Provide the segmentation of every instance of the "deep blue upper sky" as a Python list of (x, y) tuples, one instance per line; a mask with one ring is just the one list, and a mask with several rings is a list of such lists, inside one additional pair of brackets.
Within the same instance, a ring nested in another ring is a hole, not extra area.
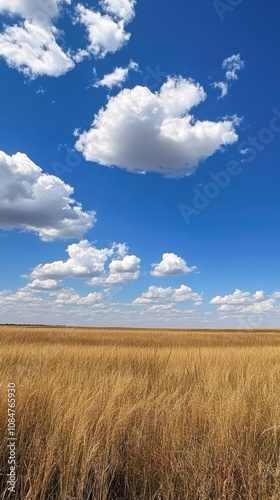
[(275, 1), (177, 1), (172, 3), (142, 0), (110, 0), (82, 2), (67, 0), (50, 0), (47, 7), (41, 0), (0, 0), (0, 195), (0, 322), (189, 327), (236, 327), (280, 326), (279, 202), (280, 102), (280, 76), (277, 66), (280, 46), (278, 25), (280, 8)]

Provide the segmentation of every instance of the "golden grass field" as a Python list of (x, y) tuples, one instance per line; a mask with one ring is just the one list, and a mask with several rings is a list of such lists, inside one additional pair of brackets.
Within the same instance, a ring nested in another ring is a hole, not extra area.
[[(280, 331), (204, 331), (105, 329), (6, 326), (0, 328), (0, 498), (12, 498), (18, 500), (189, 500), (280, 500)], [(7, 386), (10, 381), (16, 384), (17, 481), (16, 492), (9, 497), (6, 484), (7, 464)]]

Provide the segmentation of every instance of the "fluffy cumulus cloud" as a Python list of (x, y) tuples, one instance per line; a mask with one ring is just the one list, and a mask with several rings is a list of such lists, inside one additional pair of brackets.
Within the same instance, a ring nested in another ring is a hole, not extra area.
[(226, 74), (225, 75), (227, 80), (236, 80), (238, 79), (237, 72), (238, 71), (242, 70), (245, 66), (245, 62), (241, 60), (241, 58), (240, 54), (235, 54), (225, 59), (222, 64), (222, 68), (226, 70)]
[(213, 298), (210, 302), (210, 304), (218, 306), (218, 311), (220, 312), (247, 313), (255, 313), (276, 312), (280, 311), (280, 309), (276, 302), (276, 296), (265, 297), (264, 291), (260, 290), (252, 294), (249, 292), (243, 292), (237, 288), (233, 294), (229, 294), (224, 296), (217, 296)]
[(59, 15), (62, 4), (70, 4), (72, 0), (51, 0), (47, 2), (32, 0), (16, 0), (12, 2), (8, 2), (5, 0), (0, 0), (0, 13), (4, 13), (14, 16), (19, 16), (23, 18), (22, 22), (18, 24), (10, 26), (6, 26), (4, 30), (0, 35), (0, 57), (4, 58), (9, 66), (22, 72), (26, 75), (32, 78), (42, 75), (57, 77), (65, 73), (74, 67), (74, 63), (68, 51), (64, 52), (57, 42), (58, 31), (51, 20)]
[(122, 19), (125, 21), (123, 22), (128, 22), (132, 20), (135, 14), (135, 8), (136, 0), (101, 0), (101, 4), (105, 12), (112, 14), (118, 18)]
[(199, 163), (227, 145), (233, 144), (239, 138), (234, 128), (238, 123), (236, 117), (215, 122), (196, 120), (190, 113), (191, 109), (206, 99), (205, 91), (199, 84), (189, 79), (169, 77), (158, 92), (151, 92), (147, 87), (137, 86), (132, 89), (124, 89), (117, 95), (109, 99), (105, 109), (101, 109), (95, 117), (90, 130), (80, 134), (75, 146), (78, 151), (82, 152), (86, 160), (98, 163), (107, 166), (117, 166), (133, 172), (138, 171), (145, 171), (158, 172), (170, 177), (180, 177), (187, 176), (193, 173)]
[(14, 16), (20, 16), (23, 18), (34, 20), (41, 23), (45, 23), (50, 22), (52, 18), (59, 16), (60, 7), (64, 4), (71, 5), (71, 0), (4, 0), (0, 0), (0, 13), (8, 14)]
[(195, 266), (191, 267), (191, 268), (187, 266), (186, 261), (182, 258), (173, 253), (165, 253), (162, 255), (162, 259), (160, 263), (154, 264), (152, 265), (153, 269), (151, 272), (151, 275), (156, 277), (169, 276), (173, 276), (186, 274), (195, 270), (196, 268)]
[[(134, 255), (127, 255), (128, 247), (124, 244), (114, 244), (109, 248), (98, 249), (85, 239), (77, 243), (69, 245), (66, 251), (68, 255), (68, 259), (64, 261), (61, 260), (39, 265), (35, 267), (31, 274), (31, 278), (36, 281), (59, 280), (78, 278), (87, 279), (87, 283), (91, 285), (108, 285), (123, 284), (138, 279), (140, 272), (140, 266), (139, 268), (140, 259)], [(110, 259), (107, 270), (106, 265)]]
[(28, 284), (26, 288), (32, 290), (43, 291), (47, 291), (47, 292), (60, 289), (61, 287), (61, 283), (56, 280), (50, 279), (42, 280), (36, 279), (32, 281), (32, 282)]
[(0, 36), (0, 56), (2, 56), (10, 67), (15, 68), (32, 78), (42, 75), (57, 77), (65, 73), (74, 67), (74, 63), (69, 55), (62, 50), (57, 43), (55, 37), (57, 31), (54, 26), (48, 28), (32, 22), (26, 21), (21, 25), (8, 26)]
[(108, 258), (113, 252), (113, 248), (107, 249), (108, 248), (98, 249), (93, 246), (86, 240), (83, 240), (78, 243), (72, 244), (68, 246), (66, 251), (69, 257), (64, 261), (60, 260), (36, 266), (30, 275), (34, 279), (57, 279), (80, 278), (84, 278), (94, 276), (100, 276), (104, 270), (105, 263)]
[(110, 89), (114, 87), (115, 86), (119, 86), (120, 88), (127, 78), (130, 70), (134, 70), (137, 71), (138, 69), (138, 64), (132, 61), (131, 60), (129, 64), (126, 68), (120, 67), (116, 67), (114, 71), (110, 74), (106, 74), (103, 78), (97, 81), (92, 85), (95, 87), (104, 86), (110, 88)]
[(85, 7), (81, 3), (76, 6), (77, 20), (86, 27), (88, 35), (89, 43), (87, 50), (88, 53), (101, 58), (105, 57), (109, 53), (114, 53), (120, 49), (130, 38), (130, 34), (125, 32), (124, 24), (123, 20), (116, 21), (107, 14), (103, 15), (99, 12), (96, 12)]
[(95, 213), (82, 211), (82, 206), (72, 198), (73, 188), (54, 175), (43, 173), (42, 169), (34, 163), (24, 153), (17, 153), (11, 157), (0, 150), (0, 229), (18, 229), (37, 232), (43, 241), (50, 241), (55, 239), (80, 238), (86, 231), (92, 227), (95, 221)]
[(140, 274), (140, 260), (137, 256), (133, 255), (126, 255), (121, 259), (115, 259), (110, 262), (109, 267), (109, 272), (103, 276), (99, 277), (92, 278), (89, 284), (96, 285), (94, 284), (111, 285), (119, 285), (131, 282), (132, 281), (137, 280)]
[(202, 295), (197, 293), (193, 292), (191, 288), (185, 285), (181, 285), (178, 289), (170, 287), (165, 288), (153, 286), (149, 287), (147, 292), (144, 293), (133, 301), (133, 305), (149, 305), (149, 306), (162, 304), (162, 305), (187, 302), (191, 301), (196, 305), (200, 305), (202, 302)]
[[(221, 305), (226, 304), (233, 305), (240, 304), (248, 302), (249, 299), (250, 301), (251, 294), (248, 292), (242, 292), (241, 290), (237, 289), (236, 289), (233, 294), (231, 294), (223, 296), (217, 296), (213, 298), (210, 302), (212, 304), (217, 304)], [(263, 296), (263, 292), (259, 290), (258, 295), (259, 295)]]
[[(74, 23), (79, 22), (85, 26), (88, 36), (88, 46), (75, 51), (65, 50), (58, 44), (58, 36), (61, 40), (61, 34), (54, 24), (56, 19), (64, 12), (63, 7), (72, 4), (72, 0), (49, 0), (45, 2), (41, 0), (0, 0), (0, 13), (12, 17), (22, 17), (21, 21), (16, 24), (5, 26), (0, 36), (0, 57), (4, 58), (9, 66), (16, 69), (32, 79), (44, 75), (54, 77), (60, 76), (73, 69), (75, 65), (90, 55), (101, 58), (110, 53), (114, 53), (130, 40), (130, 33), (125, 32), (125, 25), (135, 16), (135, 0), (102, 0), (101, 5), (103, 13), (87, 8), (80, 3), (75, 8)], [(117, 85), (127, 77), (126, 68), (116, 68), (114, 76), (105, 78), (105, 86), (108, 81), (111, 86), (112, 78), (117, 80)]]

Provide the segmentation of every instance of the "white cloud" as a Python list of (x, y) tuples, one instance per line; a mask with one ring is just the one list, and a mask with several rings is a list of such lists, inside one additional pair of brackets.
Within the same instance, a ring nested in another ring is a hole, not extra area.
[(112, 14), (119, 18), (125, 20), (123, 21), (128, 22), (132, 20), (135, 14), (135, 8), (136, 0), (101, 0), (101, 4), (105, 12), (109, 13), (107, 14)]
[[(140, 273), (140, 266), (139, 268), (140, 259), (133, 255), (127, 255), (128, 248), (123, 244), (114, 244), (109, 248), (98, 249), (86, 240), (83, 240), (78, 243), (69, 245), (66, 250), (69, 256), (65, 262), (61, 260), (39, 265), (35, 267), (31, 274), (32, 280), (60, 280), (74, 278), (83, 278), (88, 280), (87, 283), (91, 285), (106, 285), (125, 284), (138, 278)], [(110, 258), (112, 259), (108, 266), (108, 271), (106, 271), (105, 266)]]
[(97, 57), (103, 58), (109, 53), (114, 53), (120, 49), (130, 38), (130, 34), (125, 32), (124, 27), (124, 21), (122, 20), (117, 22), (107, 15), (102, 15), (99, 13), (86, 8), (79, 3), (76, 8), (77, 16), (76, 20), (82, 24), (84, 24), (88, 32), (89, 44), (87, 51)]
[(212, 83), (211, 87), (219, 89), (221, 93), (218, 99), (222, 99), (228, 94), (231, 84), (231, 80), (238, 80), (237, 71), (242, 70), (245, 66), (245, 62), (241, 60), (240, 54), (236, 54), (229, 57), (223, 60), (222, 67), (226, 72), (225, 76), (228, 82), (221, 81)]
[(272, 299), (268, 299), (262, 301), (242, 306), (235, 307), (231, 305), (225, 304), (221, 305), (218, 309), (218, 311), (223, 312), (233, 312), (241, 314), (248, 313), (262, 313), (271, 311), (271, 312), (275, 310), (275, 301)]
[(93, 278), (89, 282), (89, 284), (94, 285), (119, 285), (131, 282), (138, 279), (140, 274), (140, 260), (137, 256), (133, 255), (125, 255), (122, 259), (116, 260), (112, 260), (109, 265), (109, 270), (108, 274), (100, 277)]
[(245, 62), (241, 60), (240, 54), (236, 54), (229, 57), (224, 60), (222, 64), (222, 68), (226, 70), (226, 75), (225, 75), (227, 80), (236, 80), (238, 79), (237, 72), (238, 71), (242, 70), (245, 66)]
[(229, 295), (221, 296), (217, 296), (213, 298), (210, 302), (210, 304), (219, 306), (218, 309), (219, 312), (229, 312), (242, 314), (245, 313), (255, 313), (276, 312), (280, 311), (279, 307), (276, 303), (274, 294), (271, 298), (265, 298), (264, 291), (261, 290), (257, 291), (253, 294), (236, 289), (234, 293)]
[(82, 296), (77, 293), (72, 289), (69, 288), (64, 290), (57, 294), (55, 298), (55, 303), (57, 304), (68, 305), (90, 305), (99, 303), (102, 299), (102, 294), (97, 292), (90, 293), (86, 296)]
[(162, 255), (162, 259), (160, 263), (154, 264), (152, 265), (153, 269), (150, 274), (153, 276), (159, 277), (164, 276), (170, 276), (186, 274), (195, 270), (196, 267), (189, 268), (187, 265), (185, 260), (173, 253), (165, 253)]
[(260, 313), (271, 312), (275, 311), (276, 312), (280, 310), (273, 299), (267, 299), (256, 303), (250, 304), (246, 307), (240, 308), (240, 313)]
[(250, 300), (250, 293), (248, 292), (242, 292), (241, 290), (237, 289), (236, 289), (233, 294), (229, 295), (225, 295), (224, 297), (220, 296), (217, 296), (213, 298), (210, 302), (210, 304), (219, 304), (217, 305), (226, 304), (231, 304), (229, 305), (235, 304), (239, 304), (247, 302)]
[(193, 309), (176, 309), (176, 303), (156, 304), (137, 306), (137, 314), (131, 304), (121, 303), (104, 303), (100, 301), (106, 298), (95, 292), (83, 296), (72, 289), (66, 288), (58, 292), (51, 292), (47, 294), (45, 290), (40, 297), (40, 291), (33, 291), (23, 288), (16, 292), (12, 291), (0, 292), (0, 305), (1, 323), (26, 323), (57, 324), (95, 326), (142, 326), (172, 327), (176, 326), (185, 327), (186, 325), (196, 327), (198, 321), (203, 320), (203, 314)]
[(217, 89), (221, 90), (221, 95), (217, 98), (220, 99), (224, 97), (228, 94), (228, 83), (220, 81), (221, 82), (214, 82), (213, 85), (214, 88), (219, 88)]
[(25, 288), (20, 288), (19, 290), (13, 293), (7, 292), (9, 291), (4, 291), (0, 292), (0, 305), (5, 304), (9, 304), (13, 306), (16, 303), (23, 303), (26, 307), (26, 303), (30, 304), (30, 302), (33, 302), (33, 304), (38, 304), (44, 302), (42, 298), (38, 296), (34, 296), (31, 291)]
[(73, 53), (72, 58), (75, 63), (79, 63), (83, 61), (84, 59), (88, 58), (90, 54), (89, 54), (88, 50), (84, 49), (78, 49), (78, 50), (74, 55)]
[(169, 77), (166, 83), (162, 85), (160, 91), (153, 93), (147, 87), (137, 86), (132, 89), (124, 89), (116, 96), (110, 98), (105, 109), (101, 109), (95, 117), (91, 129), (81, 134), (75, 145), (76, 149), (82, 152), (87, 160), (107, 166), (118, 166), (132, 172), (139, 171), (147, 171), (158, 172), (170, 177), (183, 177), (193, 173), (200, 161), (204, 160), (226, 145), (232, 144), (237, 141), (238, 137), (235, 131), (236, 118), (222, 120), (217, 122), (195, 120), (189, 112), (192, 107), (205, 100), (206, 94), (200, 85), (191, 80)]
[(8, 14), (12, 16), (20, 16), (26, 19), (40, 21), (41, 25), (44, 22), (50, 21), (53, 18), (58, 17), (61, 5), (65, 3), (69, 5), (71, 4), (71, 0), (5, 0), (0, 0), (0, 13)]
[(258, 300), (263, 300), (264, 298), (264, 291), (260, 290), (261, 291), (256, 291), (253, 295), (253, 300), (260, 301)]
[(45, 2), (42, 0), (0, 0), (0, 13), (7, 14), (12, 17), (19, 16), (23, 18), (22, 22), (18, 24), (10, 26), (5, 26), (4, 30), (0, 35), (0, 57), (4, 58), (9, 66), (22, 72), (27, 76), (33, 78), (43, 75), (54, 77), (61, 76), (73, 68), (75, 64), (69, 53), (64, 51), (58, 44), (56, 40), (59, 34), (58, 30), (53, 23), (53, 19), (58, 17), (61, 11), (61, 7), (66, 4), (70, 5), (72, 0), (49, 0)]
[(92, 227), (95, 221), (95, 212), (84, 212), (80, 204), (76, 203), (72, 196), (74, 191), (72, 187), (66, 184), (56, 176), (44, 173), (41, 168), (34, 163), (24, 153), (17, 153), (11, 157), (0, 150), (0, 229), (18, 229), (37, 232), (43, 241), (50, 241), (55, 239), (80, 238), (86, 231)]
[(167, 311), (170, 311), (173, 307), (173, 305), (171, 304), (160, 304), (156, 305), (153, 305), (147, 309), (150, 311), (158, 313), (163, 313)]
[(83, 296), (78, 293), (71, 288), (65, 288), (60, 291), (42, 290), (42, 296), (40, 296), (40, 290), (32, 290), (26, 287), (15, 292), (11, 291), (0, 292), (0, 310), (2, 322), (13, 323), (66, 324), (70, 325), (81, 324), (91, 324), (98, 318), (100, 319), (105, 316), (106, 306), (102, 303), (103, 295), (97, 292), (93, 292)]
[(105, 261), (113, 254), (114, 250), (113, 248), (107, 249), (108, 248), (98, 249), (93, 246), (86, 240), (83, 240), (78, 243), (72, 244), (67, 247), (66, 251), (69, 257), (66, 261), (56, 261), (36, 266), (30, 275), (34, 279), (55, 279), (78, 278), (84, 278), (94, 276), (100, 276), (104, 270)]
[(116, 67), (114, 71), (110, 74), (106, 74), (103, 78), (99, 80), (94, 83), (93, 87), (105, 86), (111, 89), (115, 86), (117, 86), (121, 87), (127, 78), (130, 70), (138, 70), (138, 64), (132, 61), (131, 60), (129, 64), (126, 68), (120, 67)]
[(8, 26), (0, 36), (0, 54), (6, 61), (9, 66), (22, 72), (27, 76), (34, 78), (40, 75), (56, 77), (60, 76), (70, 70), (74, 67), (74, 63), (69, 55), (65, 53), (58, 45), (55, 38), (57, 31), (54, 26), (48, 28), (26, 21), (21, 25)]
[(178, 289), (169, 287), (167, 288), (152, 286), (149, 287), (147, 292), (144, 293), (133, 301), (132, 305), (145, 305), (162, 304), (179, 303), (191, 301), (196, 305), (200, 305), (202, 302), (202, 295), (197, 293), (193, 292), (191, 288), (185, 285), (181, 285)]
[(191, 288), (185, 285), (181, 285), (179, 288), (174, 290), (174, 292), (171, 297), (171, 300), (175, 302), (180, 302), (193, 301), (195, 305), (200, 305), (202, 302), (202, 295), (194, 292), (193, 293)]
[[(199, 305), (202, 301), (202, 296), (193, 292), (190, 288), (184, 285), (176, 289), (152, 287), (132, 304), (128, 303), (108, 301), (110, 296), (109, 289), (102, 293), (94, 292), (82, 295), (72, 288), (66, 287), (58, 290), (49, 285), (49, 291), (46, 286), (41, 289), (35, 287), (31, 289), (29, 285), (16, 291), (0, 291), (0, 314), (2, 323), (35, 323), (98, 326), (124, 326), (186, 328), (219, 328), (223, 327), (248, 328), (273, 327), (279, 324), (280, 312), (280, 306), (270, 298), (261, 299), (261, 293), (250, 294), (249, 299), (258, 298), (258, 301), (233, 305), (221, 304), (223, 310), (217, 315), (208, 311), (203, 311), (195, 306)], [(124, 245), (117, 246), (125, 249)], [(188, 301), (190, 308), (186, 308)], [(121, 248), (117, 248), (118, 254)], [(134, 310), (137, 306), (137, 314)]]
[[(34, 78), (43, 75), (57, 77), (62, 75), (74, 68), (75, 64), (79, 63), (92, 54), (97, 57), (103, 58), (108, 53), (114, 53), (130, 40), (130, 33), (125, 33), (125, 26), (127, 22), (131, 21), (135, 14), (135, 0), (102, 0), (101, 5), (106, 14), (92, 10), (79, 3), (75, 7), (75, 18), (73, 22), (79, 22), (85, 26), (88, 34), (89, 44), (87, 48), (80, 48), (74, 53), (62, 49), (56, 41), (60, 34), (53, 21), (60, 16), (64, 7), (71, 4), (73, 0), (12, 0), (0, 0), (0, 13), (14, 17), (21, 16), (22, 22), (12, 26), (5, 26), (3, 31), (0, 35), (0, 57), (4, 58), (9, 66), (22, 72), (27, 76)], [(118, 78), (117, 84), (125, 80), (127, 75), (122, 73), (121, 68), (117, 68), (115, 78)]]
[(26, 285), (27, 288), (32, 290), (43, 291), (50, 291), (57, 290), (61, 287), (60, 283), (56, 280), (50, 279), (43, 280), (35, 279), (30, 283)]

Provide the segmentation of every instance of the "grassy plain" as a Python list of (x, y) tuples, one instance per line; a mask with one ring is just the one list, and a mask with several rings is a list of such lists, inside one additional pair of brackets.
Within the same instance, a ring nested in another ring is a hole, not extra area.
[(10, 497), (22, 500), (243, 500), (280, 500), (280, 331), (203, 331), (106, 329), (0, 326), (0, 498), (8, 498), (6, 475), (8, 471), (7, 430), (7, 386), (10, 381), (16, 383), (17, 494)]

